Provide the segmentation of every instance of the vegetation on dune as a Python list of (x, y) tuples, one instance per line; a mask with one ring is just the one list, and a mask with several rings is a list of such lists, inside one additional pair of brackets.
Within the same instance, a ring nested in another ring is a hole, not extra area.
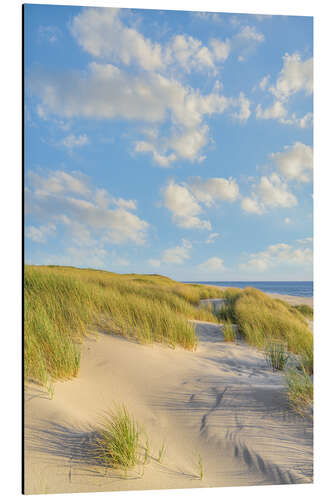
[(68, 267), (46, 266), (26, 266), (24, 279), (25, 307), (25, 340), (24, 344), (25, 364), (25, 376), (46, 385), (50, 379), (63, 379), (77, 376), (80, 362), (80, 344), (89, 331), (98, 328), (131, 338), (143, 343), (162, 342), (172, 347), (179, 345), (186, 349), (195, 349), (198, 341), (194, 327), (187, 319), (215, 320), (213, 315), (208, 309), (195, 307), (201, 299), (211, 297), (223, 292), (211, 287), (186, 285), (158, 275), (121, 275), (104, 271), (85, 270)]
[(225, 295), (227, 299), (227, 304), (218, 312), (218, 316), (221, 321), (229, 320), (237, 324), (239, 331), (244, 337), (249, 344), (262, 348), (273, 342), (278, 342), (282, 343), (286, 346), (286, 350), (298, 355), (304, 365), (311, 375), (313, 367), (313, 336), (307, 325), (307, 321), (303, 315), (299, 310), (280, 300), (274, 299), (254, 288), (247, 288), (244, 290), (230, 289), (226, 290)]
[(289, 400), (292, 406), (296, 412), (303, 416), (308, 408), (313, 406), (313, 383), (311, 377), (307, 372), (303, 366), (301, 369), (297, 369), (297, 368), (289, 370), (285, 373), (287, 383)]
[(273, 371), (278, 370), (283, 370), (288, 360), (289, 356), (286, 347), (284, 343), (279, 341), (268, 341), (265, 347), (265, 352), (266, 360), (268, 364), (273, 370)]
[(140, 459), (139, 455), (140, 439), (142, 432), (134, 418), (129, 413), (124, 405), (117, 408), (112, 412), (106, 415), (98, 431), (99, 436), (97, 440), (98, 447), (100, 451), (100, 457), (106, 467), (120, 468), (126, 471), (139, 463)]
[(217, 313), (218, 319), (224, 323), (224, 329), (228, 331), (230, 323), (236, 323), (240, 332), (248, 343), (263, 349), (267, 361), (273, 370), (283, 370), (288, 367), (287, 363), (293, 352), (296, 363), (296, 367), (289, 369), (285, 372), (289, 400), (293, 408), (303, 416), (306, 408), (313, 403), (313, 385), (311, 376), (313, 372), (313, 335), (308, 326), (308, 318), (313, 318), (313, 309), (306, 305), (293, 306), (279, 299), (273, 299), (259, 290), (247, 287), (244, 291), (230, 288), (225, 291), (226, 302)]
[[(239, 332), (248, 343), (264, 350), (273, 368), (282, 369), (290, 353), (294, 354), (303, 371), (290, 375), (288, 384), (291, 401), (308, 401), (310, 389), (309, 375), (313, 374), (313, 335), (308, 326), (308, 318), (313, 317), (313, 310), (307, 306), (292, 306), (278, 299), (273, 299), (256, 289), (248, 288), (244, 290), (233, 288), (225, 290), (202, 285), (182, 284), (164, 276), (154, 275), (119, 274), (103, 271), (55, 266), (26, 266), (24, 278), (24, 321), (25, 335), (24, 342), (25, 376), (49, 387), (53, 380), (71, 378), (78, 374), (80, 362), (80, 344), (87, 335), (101, 330), (137, 340), (142, 343), (160, 342), (172, 347), (179, 346), (194, 351), (198, 342), (194, 326), (188, 319), (216, 321), (216, 316), (224, 325), (224, 336), (227, 341), (235, 341), (235, 332), (231, 324), (236, 324)], [(209, 298), (225, 298), (224, 304), (215, 316), (210, 307), (198, 307), (200, 300)], [(282, 350), (276, 346), (283, 346)]]

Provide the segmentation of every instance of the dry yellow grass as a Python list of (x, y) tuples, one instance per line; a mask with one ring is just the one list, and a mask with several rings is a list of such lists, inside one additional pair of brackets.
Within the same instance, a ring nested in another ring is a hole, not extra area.
[(103, 271), (85, 270), (68, 267), (26, 266), (24, 280), (25, 304), (25, 338), (24, 347), (26, 376), (47, 385), (50, 378), (59, 379), (69, 378), (77, 375), (80, 362), (80, 351), (79, 344), (89, 331), (97, 327), (142, 342), (163, 342), (172, 347), (179, 345), (186, 349), (195, 349), (198, 341), (193, 326), (186, 319), (198, 319), (215, 321), (211, 311), (195, 307), (201, 298), (215, 296), (217, 292), (215, 288), (181, 284), (166, 277), (155, 275), (121, 275)]

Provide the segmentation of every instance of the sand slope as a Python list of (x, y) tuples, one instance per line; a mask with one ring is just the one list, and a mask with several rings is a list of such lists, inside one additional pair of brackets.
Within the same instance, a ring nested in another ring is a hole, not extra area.
[[(194, 353), (159, 345), (141, 345), (113, 335), (100, 334), (97, 340), (91, 339), (83, 344), (80, 374), (76, 380), (56, 383), (54, 397), (52, 401), (45, 391), (32, 384), (26, 388), (25, 423), (26, 448), (25, 459), (25, 477), (26, 493), (75, 492), (195, 487), (312, 482), (312, 422), (310, 418), (304, 420), (289, 409), (282, 375), (270, 372), (261, 353), (243, 343), (233, 344), (224, 343), (220, 325), (195, 321), (196, 327), (201, 339), (198, 350)], [(96, 422), (101, 413), (115, 404), (124, 402), (144, 428), (151, 441), (151, 458), (147, 465), (128, 473), (127, 479), (120, 471), (106, 471), (96, 463), (94, 456)], [(158, 450), (164, 440), (167, 451), (162, 465), (157, 462)], [(204, 480), (199, 479), (198, 452), (203, 457)]]

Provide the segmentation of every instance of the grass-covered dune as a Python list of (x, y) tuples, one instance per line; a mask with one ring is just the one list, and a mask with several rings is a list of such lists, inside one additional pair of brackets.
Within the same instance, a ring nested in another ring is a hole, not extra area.
[(299, 356), (303, 365), (310, 374), (313, 370), (313, 335), (308, 326), (308, 318), (313, 316), (313, 310), (308, 306), (293, 306), (279, 299), (274, 299), (259, 290), (252, 288), (247, 288), (244, 290), (234, 288), (225, 290), (226, 306), (219, 311), (218, 315), (221, 321), (230, 321), (237, 324), (239, 331), (249, 344), (262, 348), (270, 342), (280, 341), (284, 343), (286, 350)]
[(24, 322), (25, 334), (24, 349), (26, 378), (46, 384), (50, 378), (59, 379), (69, 378), (77, 375), (80, 362), (80, 342), (92, 330), (98, 328), (146, 343), (155, 342), (163, 342), (173, 347), (178, 345), (191, 350), (195, 349), (197, 342), (194, 326), (186, 320), (195, 319), (212, 321), (217, 320), (209, 310), (195, 307), (202, 298), (223, 297), (223, 291), (207, 286), (182, 284), (163, 276), (155, 275), (118, 274), (110, 272), (68, 267), (48, 266), (26, 266), (24, 275), (25, 313)]
[[(236, 323), (240, 333), (249, 344), (262, 348), (270, 341), (283, 341), (287, 351), (295, 353), (300, 359), (307, 372), (311, 374), (313, 365), (313, 336), (308, 327), (308, 318), (311, 312), (275, 299), (253, 288), (243, 290), (232, 288), (225, 290), (202, 285), (183, 284), (166, 277), (158, 275), (119, 274), (97, 270), (55, 266), (26, 266), (24, 275), (25, 311), (24, 325), (25, 329), (24, 349), (26, 378), (46, 384), (53, 379), (66, 379), (77, 375), (80, 363), (80, 344), (85, 336), (98, 330), (115, 333), (142, 343), (160, 342), (173, 347), (178, 346), (194, 351), (198, 342), (194, 326), (189, 320), (221, 321), (232, 330), (231, 323)], [(198, 307), (200, 299), (223, 298), (227, 300), (216, 316), (208, 308)]]

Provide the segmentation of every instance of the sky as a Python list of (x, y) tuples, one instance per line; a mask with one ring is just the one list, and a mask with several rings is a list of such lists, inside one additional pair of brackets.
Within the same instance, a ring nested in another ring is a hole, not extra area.
[(312, 280), (313, 188), (313, 21), (311, 17), (242, 15), (236, 14), (34, 5), (25, 5), (25, 258), (27, 263), (68, 265), (101, 269), (124, 273), (155, 273), (186, 281), (261, 280)]

